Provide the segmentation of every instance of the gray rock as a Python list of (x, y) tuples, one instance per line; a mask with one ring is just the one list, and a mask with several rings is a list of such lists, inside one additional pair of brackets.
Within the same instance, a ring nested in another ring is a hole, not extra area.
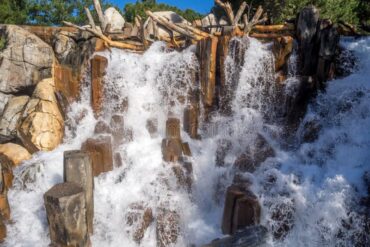
[(2, 143), (6, 142), (15, 138), (17, 134), (17, 128), (18, 122), (25, 108), (25, 107), (29, 100), (29, 96), (17, 96), (19, 97), (14, 97), (9, 100), (4, 110), (3, 115), (0, 121), (0, 143)]
[(114, 32), (118, 31), (122, 31), (125, 24), (125, 20), (122, 16), (114, 7), (109, 7), (111, 8), (106, 9), (104, 13), (105, 21), (106, 19), (107, 24), (110, 24), (110, 31)]
[(69, 54), (76, 52), (77, 47), (77, 43), (75, 42), (76, 36), (75, 38), (76, 35), (72, 33), (64, 31), (60, 31), (54, 36), (53, 45), (55, 55), (59, 61), (60, 62), (62, 63), (66, 61)]
[(8, 94), (4, 94), (0, 92), (0, 118), (1, 118), (4, 111), (6, 105), (9, 100), (9, 99), (13, 97), (13, 95)]
[(47, 78), (52, 76), (52, 69), (54, 58), (54, 54), (51, 47), (35, 35), (15, 25), (2, 25), (0, 28), (0, 36), (6, 39), (6, 46), (0, 53), (0, 92), (7, 93), (16, 93), (34, 86), (42, 79)]

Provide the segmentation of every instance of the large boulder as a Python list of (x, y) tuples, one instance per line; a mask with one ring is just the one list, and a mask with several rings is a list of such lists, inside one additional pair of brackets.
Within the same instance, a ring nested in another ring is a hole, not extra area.
[[(159, 38), (159, 37), (164, 38), (170, 39), (172, 35), (168, 30), (159, 25), (150, 18), (148, 18), (144, 24), (145, 32), (146, 30), (147, 35)], [(168, 20), (173, 23), (178, 24), (183, 24), (192, 25), (186, 19), (176, 13), (172, 11), (159, 11), (157, 12), (153, 12), (153, 14), (159, 17), (161, 17)], [(180, 34), (176, 32), (172, 34), (176, 37), (180, 36)]]
[(53, 49), (47, 44), (35, 35), (15, 25), (4, 25), (0, 27), (0, 37), (6, 41), (5, 47), (0, 52), (0, 92), (7, 93), (17, 93), (33, 87), (41, 80), (52, 76), (52, 67), (54, 59)]
[(76, 34), (69, 32), (65, 31), (61, 31), (57, 33), (56, 33), (53, 38), (53, 46), (55, 54), (59, 62), (64, 63), (67, 59), (69, 54), (76, 52), (77, 48), (77, 44), (75, 40), (77, 40)]
[(17, 127), (18, 121), (20, 118), (25, 107), (29, 100), (29, 96), (17, 96), (19, 97), (14, 97), (9, 100), (4, 110), (3, 116), (0, 120), (0, 143), (3, 143), (11, 140), (15, 138), (17, 133)]
[(40, 150), (45, 151), (50, 151), (57, 147), (62, 142), (64, 127), (64, 121), (61, 113), (58, 104), (55, 94), (54, 82), (50, 77), (49, 79), (45, 79), (39, 82), (33, 94), (24, 111), (18, 130), (18, 136), (26, 148), (31, 152), (35, 152)]
[(104, 16), (108, 26), (109, 24), (110, 26), (110, 30), (111, 32), (122, 31), (125, 24), (125, 20), (122, 16), (114, 7), (109, 7), (111, 8), (106, 9), (104, 13)]
[(0, 144), (0, 155), (4, 155), (6, 157), (16, 166), (20, 164), (22, 162), (31, 158), (31, 156), (29, 152), (26, 149), (19, 145), (12, 143), (9, 143), (5, 144)]

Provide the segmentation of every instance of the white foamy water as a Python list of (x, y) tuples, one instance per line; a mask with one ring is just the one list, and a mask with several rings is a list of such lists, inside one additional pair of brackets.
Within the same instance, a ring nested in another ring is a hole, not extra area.
[[(254, 174), (243, 174), (253, 181), (252, 188), (262, 203), (262, 223), (272, 232), (282, 226), (291, 228), (287, 236), (279, 240), (270, 239), (270, 246), (350, 246), (362, 230), (363, 218), (352, 210), (360, 212), (358, 200), (366, 192), (361, 177), (365, 170), (370, 170), (370, 129), (370, 39), (342, 41), (343, 45), (354, 51), (360, 59), (359, 71), (346, 78), (330, 82), (326, 91), (318, 96), (315, 104), (310, 105), (304, 121), (317, 118), (321, 127), (317, 141), (295, 145), (294, 150), (284, 150), (279, 144), (280, 125), (263, 120), (274, 115), (275, 89), (273, 73), (273, 57), (267, 45), (263, 45), (254, 39), (240, 41), (245, 45), (244, 61), (234, 77), (235, 71), (228, 71), (228, 79), (236, 88), (232, 103), (232, 117), (214, 115), (210, 123), (201, 122), (202, 140), (191, 140), (185, 132), (181, 133), (183, 141), (189, 142), (193, 155), (193, 185), (191, 193), (178, 186), (171, 166), (162, 161), (161, 143), (165, 135), (165, 123), (168, 115), (182, 119), (184, 105), (180, 99), (191, 89), (197, 88), (199, 83), (192, 83), (193, 71), (199, 68), (194, 59), (194, 46), (182, 52), (168, 51), (163, 43), (156, 43), (143, 55), (129, 53), (117, 50), (103, 54), (110, 60), (106, 78), (108, 100), (104, 104), (105, 115), (101, 118), (109, 122), (113, 114), (121, 114), (124, 118), (125, 129), (132, 132), (132, 141), (127, 141), (114, 148), (123, 157), (123, 166), (96, 178), (94, 195), (95, 205), (94, 234), (91, 238), (93, 246), (140, 246), (147, 247), (156, 246), (156, 222), (151, 223), (140, 244), (134, 241), (133, 232), (136, 226), (128, 224), (128, 214), (134, 211), (132, 204), (139, 204), (146, 208), (151, 208), (155, 218), (162, 207), (179, 214), (179, 237), (176, 246), (181, 247), (204, 244), (221, 235), (221, 222), (225, 187), (231, 184), (235, 171), (232, 166), (236, 158), (248, 147), (252, 146), (258, 135), (263, 136), (274, 148), (277, 157), (266, 160)], [(93, 135), (96, 122), (89, 105), (89, 88), (85, 88), (81, 101), (73, 105), (64, 143), (53, 152), (39, 153), (15, 171), (16, 181), (9, 195), (13, 223), (8, 225), (8, 236), (4, 246), (45, 246), (49, 244), (48, 229), (42, 195), (55, 184), (61, 182), (63, 177), (63, 154), (65, 150), (78, 149), (85, 140)], [(216, 165), (216, 153), (219, 142), (230, 143), (223, 166)], [(152, 138), (146, 128), (147, 119), (157, 119), (158, 133)], [(124, 112), (117, 109), (124, 98), (129, 105)], [(294, 92), (294, 79), (295, 73), (291, 72), (290, 90)], [(286, 212), (284, 217), (276, 216), (277, 210)], [(229, 56), (227, 68), (231, 68), (233, 63)], [(301, 140), (301, 132), (298, 131), (296, 140)], [(345, 228), (343, 222), (351, 222)]]

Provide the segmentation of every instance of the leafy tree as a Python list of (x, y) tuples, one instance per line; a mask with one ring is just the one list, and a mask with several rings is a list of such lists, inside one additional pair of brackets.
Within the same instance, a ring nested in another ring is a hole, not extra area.
[(145, 13), (146, 10), (157, 11), (172, 11), (180, 15), (189, 21), (193, 21), (192, 20), (201, 18), (201, 14), (189, 9), (183, 11), (173, 6), (165, 4), (156, 4), (156, 0), (143, 0), (142, 2), (138, 1), (134, 4), (127, 4), (124, 9), (125, 17), (126, 21), (133, 22), (136, 15), (137, 16), (138, 15), (144, 18), (147, 18), (147, 15)]
[(0, 3), (0, 23), (9, 24), (22, 24), (26, 22), (27, 16), (27, 1), (25, 0), (1, 0)]
[[(33, 24), (44, 25), (61, 25), (63, 21), (69, 21), (81, 25), (87, 23), (87, 17), (84, 10), (84, 7), (88, 7), (91, 11), (96, 21), (98, 19), (93, 7), (93, 0), (29, 0), (29, 5), (28, 10), (29, 16), (28, 21)], [(103, 9), (107, 8), (112, 5), (106, 4), (106, 0), (101, 1)]]

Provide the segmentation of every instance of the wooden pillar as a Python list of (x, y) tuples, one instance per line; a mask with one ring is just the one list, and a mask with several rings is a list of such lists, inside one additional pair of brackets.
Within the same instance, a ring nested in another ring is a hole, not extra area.
[(85, 143), (82, 144), (81, 150), (85, 152), (89, 153), (92, 161), (92, 165), (93, 175), (96, 176), (100, 175), (101, 173), (108, 172), (113, 170), (113, 162), (112, 145), (112, 141), (110, 136), (99, 136), (101, 137), (87, 139)]
[(216, 37), (210, 37), (199, 41), (197, 44), (197, 53), (198, 59), (200, 63), (200, 74), (201, 90), (202, 98), (203, 102), (206, 107), (212, 107), (214, 102), (215, 93), (216, 75), (216, 58), (218, 38)]
[(58, 184), (53, 187), (44, 194), (44, 200), (50, 232), (51, 246), (70, 247), (88, 247), (90, 244), (86, 219), (86, 205), (84, 189), (76, 183), (61, 183), (63, 184)]
[(239, 230), (247, 226), (257, 225), (260, 220), (261, 208), (257, 198), (251, 191), (242, 189), (240, 186), (232, 185), (227, 189), (224, 209), (222, 225), (222, 232), (225, 234), (234, 234)]
[(85, 196), (86, 206), (86, 219), (88, 231), (92, 235), (93, 231), (94, 203), (93, 194), (94, 183), (91, 158), (87, 153), (79, 151), (66, 151), (64, 154), (64, 182), (73, 182), (77, 184), (83, 188)]
[(106, 69), (108, 64), (108, 59), (102, 56), (96, 55), (91, 61), (91, 93), (92, 107), (94, 112), (97, 117), (101, 114), (103, 101), (104, 97), (104, 77), (106, 73)]

